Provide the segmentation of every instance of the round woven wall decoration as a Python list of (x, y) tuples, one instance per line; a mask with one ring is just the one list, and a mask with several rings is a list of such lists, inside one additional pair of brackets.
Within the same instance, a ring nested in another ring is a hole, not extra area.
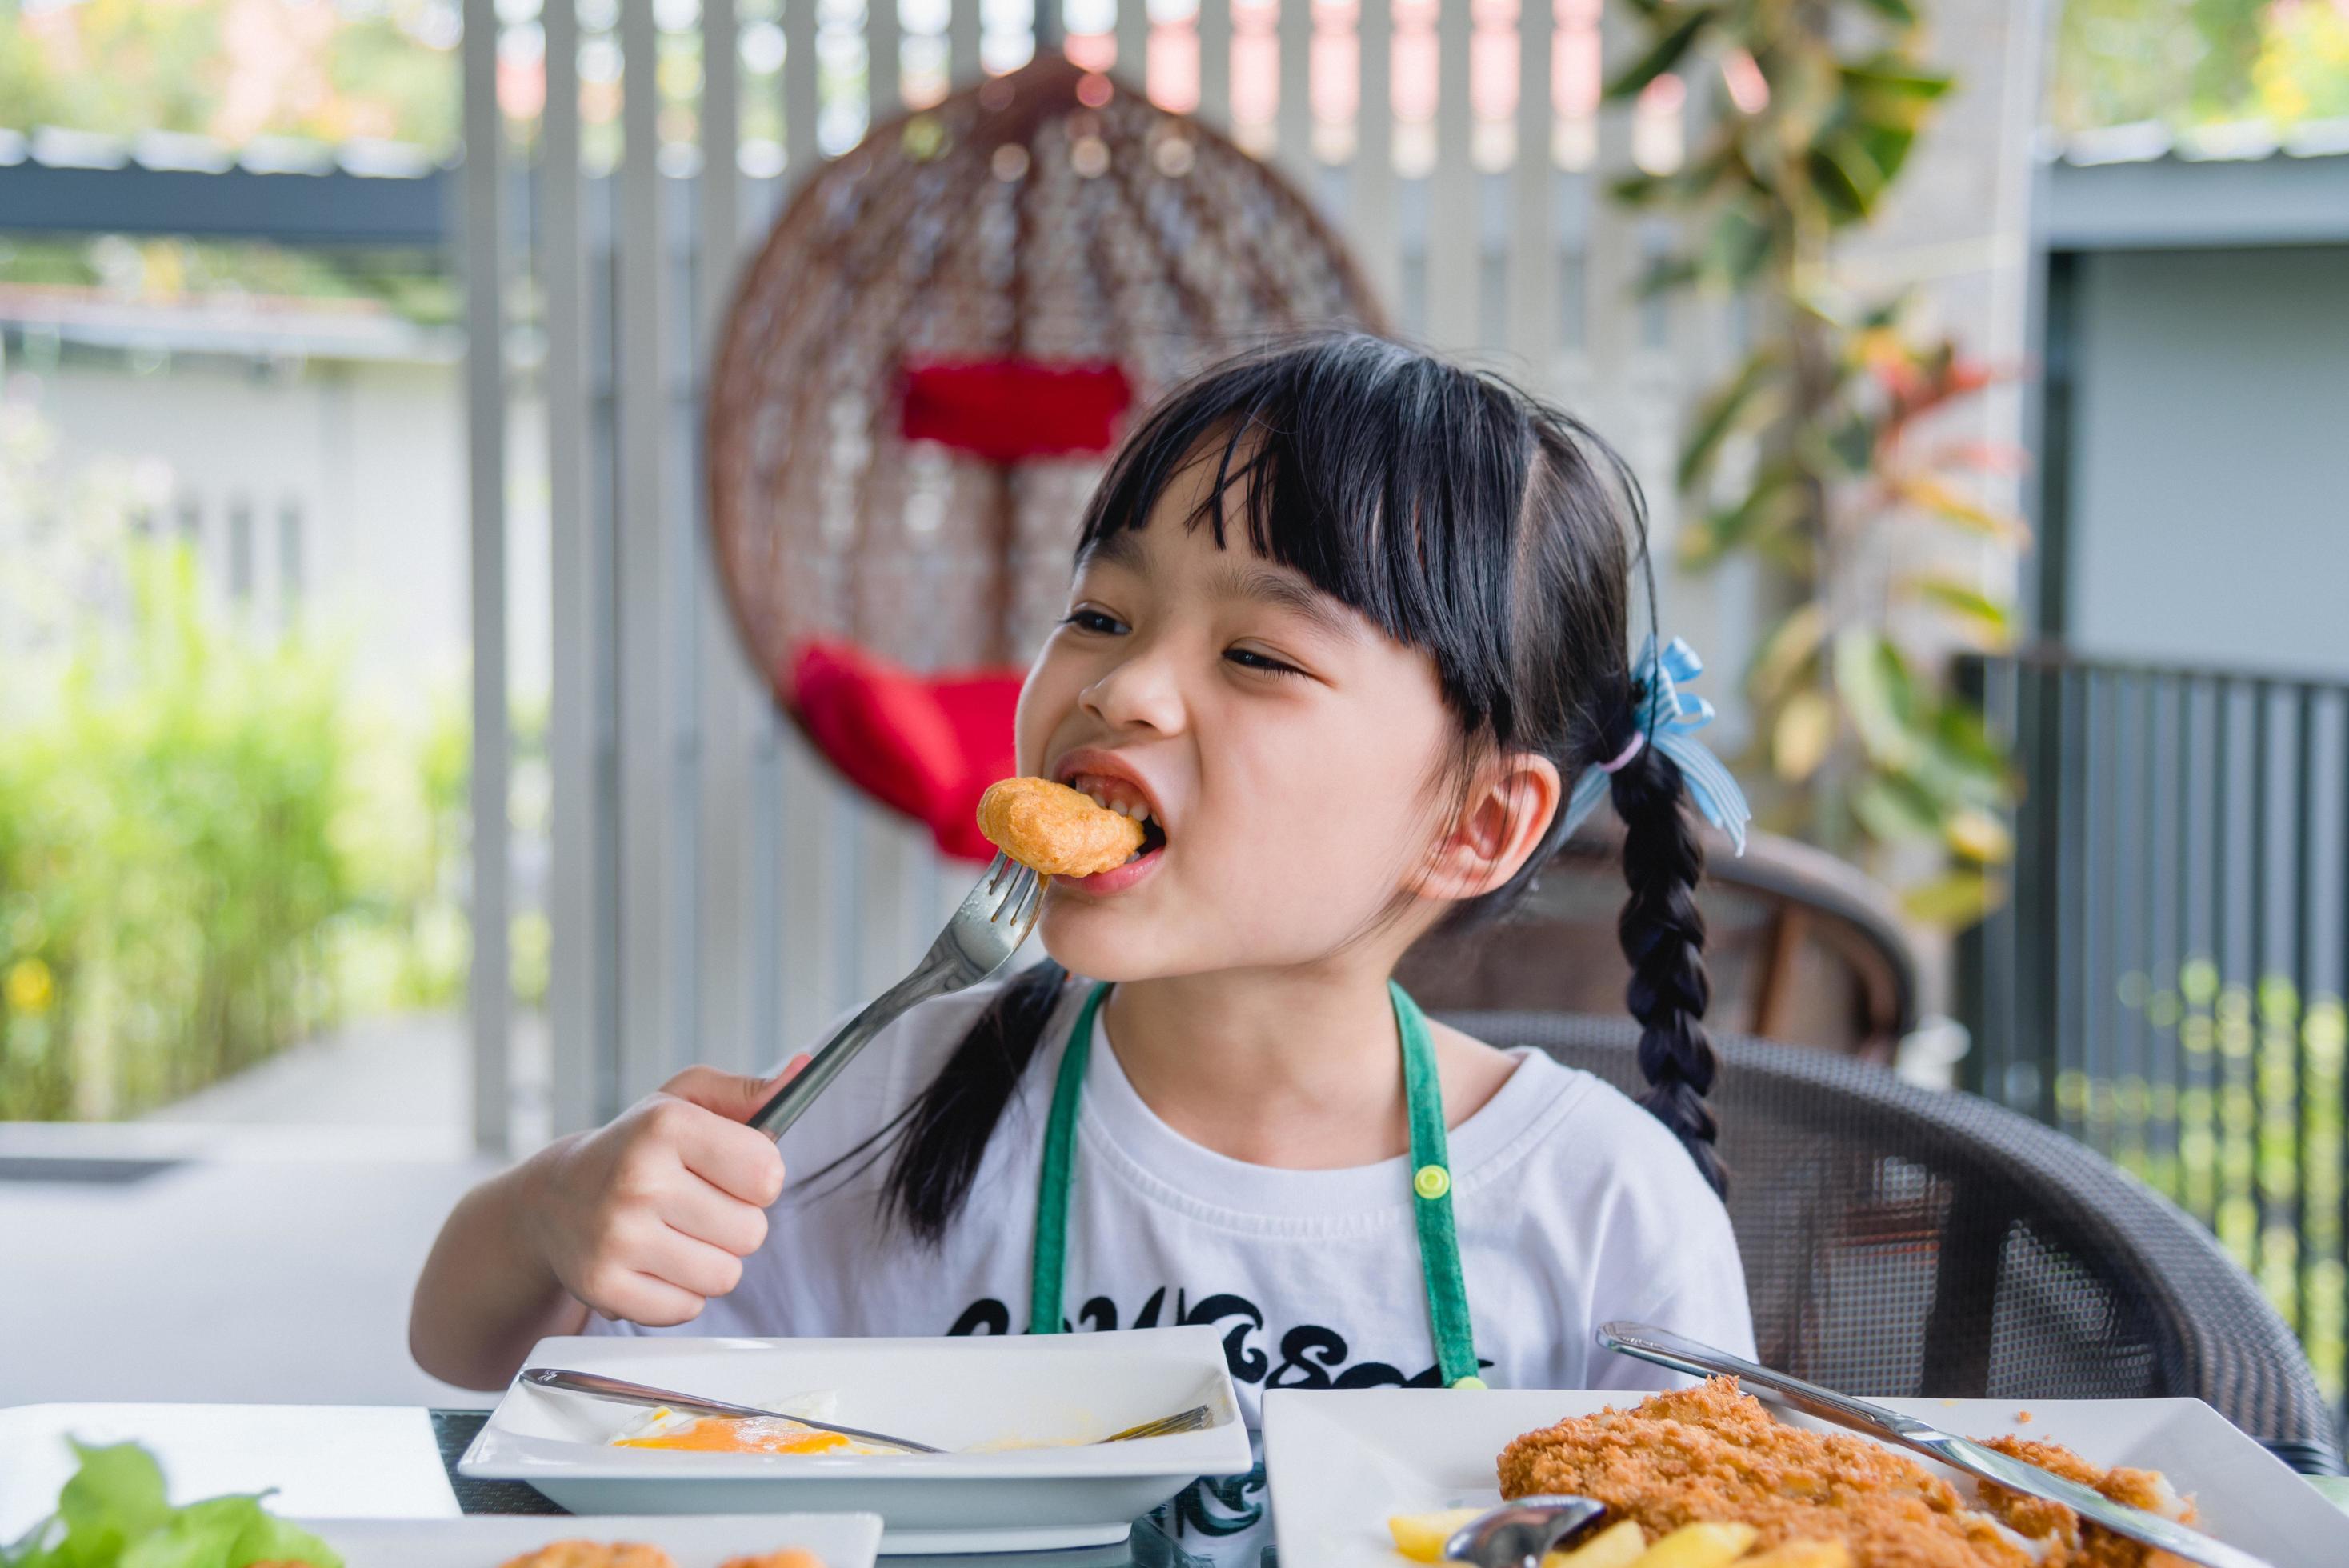
[(843, 638), (919, 670), (1025, 661), (1060, 609), (1075, 523), (1103, 459), (1087, 451), (1007, 463), (904, 433), (907, 367), (995, 361), (1117, 367), (1140, 408), (1192, 369), (1266, 336), (1322, 324), (1377, 325), (1368, 290), (1334, 234), (1275, 172), (1192, 120), (1157, 108), (1124, 85), (1050, 55), (878, 129), (802, 186), (746, 275), (723, 330), (708, 422), (715, 558), (757, 665), (773, 676), (808, 637)]
[[(808, 711), (809, 648), (847, 649), (894, 672), (992, 672), (999, 680), (1026, 664), (1062, 610), (1075, 528), (1112, 444), (1133, 414), (1193, 370), (1265, 338), (1315, 326), (1379, 325), (1368, 289), (1335, 234), (1278, 175), (1195, 121), (1155, 107), (1127, 85), (1050, 54), (882, 127), (802, 186), (745, 275), (722, 333), (708, 414), (712, 555), (748, 649), (783, 707), (854, 779), (865, 740), (841, 738)], [(874, 790), (902, 810), (927, 817), (930, 806)]]

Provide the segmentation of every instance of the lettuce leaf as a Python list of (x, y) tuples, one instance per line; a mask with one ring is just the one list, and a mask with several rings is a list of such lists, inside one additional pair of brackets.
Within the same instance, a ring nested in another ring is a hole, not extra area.
[(341, 1557), (316, 1536), (267, 1512), (260, 1495), (233, 1495), (209, 1499), (175, 1510), (169, 1505), (161, 1472), (150, 1453), (133, 1442), (97, 1447), (74, 1443), (81, 1465), (60, 1492), (57, 1512), (13, 1546), (0, 1547), (0, 1568), (249, 1568), (259, 1563), (298, 1563), (319, 1568), (344, 1568)]

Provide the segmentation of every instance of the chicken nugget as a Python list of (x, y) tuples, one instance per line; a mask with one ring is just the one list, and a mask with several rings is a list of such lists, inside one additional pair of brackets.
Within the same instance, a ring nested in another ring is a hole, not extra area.
[(539, 1550), (510, 1560), (502, 1568), (677, 1568), (669, 1554), (657, 1547), (637, 1542), (605, 1542), (574, 1539), (554, 1542)]
[(802, 1548), (787, 1548), (761, 1555), (748, 1555), (731, 1559), (720, 1564), (720, 1568), (824, 1568), (823, 1563), (812, 1553)]
[(1015, 778), (996, 782), (981, 796), (977, 820), (983, 835), (1014, 859), (1045, 875), (1084, 877), (1122, 865), (1142, 848), (1145, 837), (1143, 823), (1101, 806), (1075, 789), (1039, 778)]

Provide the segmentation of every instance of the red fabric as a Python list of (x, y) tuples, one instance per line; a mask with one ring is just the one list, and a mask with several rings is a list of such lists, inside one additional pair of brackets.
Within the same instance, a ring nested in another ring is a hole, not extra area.
[(910, 365), (905, 371), (902, 429), (907, 439), (932, 439), (999, 464), (1056, 454), (1106, 451), (1113, 445), (1116, 421), (1132, 401), (1132, 390), (1123, 372), (1115, 364), (1056, 364), (1014, 359)]
[(978, 799), (988, 784), (1015, 771), (1014, 716), (1022, 676), (1011, 671), (968, 672), (926, 679), (844, 642), (813, 642), (802, 646), (788, 676), (797, 712), (817, 748), (850, 781), (883, 803), (928, 827), (943, 852), (983, 861), (994, 853), (975, 825)]

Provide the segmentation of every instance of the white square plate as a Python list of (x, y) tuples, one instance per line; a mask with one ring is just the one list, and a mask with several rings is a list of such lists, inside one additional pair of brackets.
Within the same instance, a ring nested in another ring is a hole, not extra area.
[(752, 1515), (571, 1518), (560, 1516), (476, 1516), (448, 1520), (300, 1520), (344, 1556), (348, 1568), (498, 1568), (512, 1559), (560, 1541), (638, 1542), (662, 1548), (680, 1568), (714, 1568), (734, 1557), (762, 1555), (792, 1546), (812, 1553), (828, 1568), (874, 1568), (883, 1526), (880, 1517), (872, 1513)]
[[(637, 1408), (514, 1383), (458, 1465), (468, 1477), (526, 1481), (576, 1514), (871, 1511), (885, 1518), (891, 1553), (1034, 1550), (1122, 1541), (1134, 1520), (1200, 1476), (1245, 1474), (1253, 1463), (1217, 1330), (1206, 1326), (1103, 1334), (925, 1339), (771, 1339), (599, 1336), (546, 1339), (527, 1364), (600, 1373), (669, 1389), (755, 1406), (809, 1393), (836, 1392), (833, 1420), (957, 1450), (940, 1455), (736, 1455), (611, 1448), (608, 1440), (639, 1417)], [(1102, 1446), (1072, 1446), (1204, 1403), (1215, 1423), (1199, 1432)], [(982, 1446), (1026, 1442), (1061, 1445), (1015, 1449)]]
[[(1635, 1403), (1639, 1396), (1606, 1391), (1385, 1389), (1355, 1391), (1268, 1391), (1264, 1398), (1264, 1438), (1268, 1483), (1282, 1568), (1407, 1568), (1385, 1526), (1390, 1514), (1497, 1502), (1495, 1456), (1511, 1439), (1564, 1418)], [(2287, 1568), (2343, 1561), (2349, 1523), (2320, 1493), (2199, 1399), (1997, 1401), (1887, 1398), (1878, 1402), (1972, 1438), (2010, 1434), (2064, 1444), (2095, 1463), (2157, 1469), (2196, 1501), (2199, 1529)], [(1826, 1430), (1839, 1429), (1783, 1409), (1779, 1418)], [(1966, 1491), (1968, 1479), (1919, 1459)]]

